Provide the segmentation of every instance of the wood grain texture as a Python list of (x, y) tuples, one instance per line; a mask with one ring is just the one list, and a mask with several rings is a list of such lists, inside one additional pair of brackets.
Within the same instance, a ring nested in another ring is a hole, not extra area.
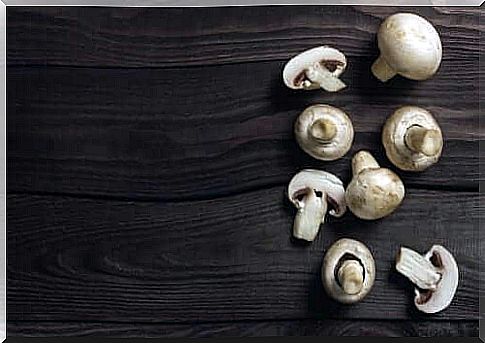
[[(370, 149), (383, 165), (389, 166), (380, 141), (381, 128), (388, 116), (398, 107), (405, 104), (420, 105), (432, 111), (441, 125), (445, 136), (445, 148), (440, 163), (424, 173), (401, 173), (407, 187), (440, 187), (454, 189), (478, 190), (479, 172), (479, 141), (482, 137), (478, 129), (478, 61), (444, 65), (443, 70), (433, 81), (417, 84), (399, 78), (386, 86), (373, 79), (368, 69), (372, 60), (357, 60), (349, 74), (350, 89), (334, 96), (320, 92), (289, 92), (280, 81), (283, 63), (275, 62), (209, 67), (139, 70), (52, 68), (10, 68), (8, 75), (8, 147), (8, 188), (14, 192), (49, 192), (166, 200), (209, 198), (287, 183), (293, 174), (303, 167), (319, 167), (335, 173), (346, 181), (350, 179), (350, 159), (355, 150)], [(342, 159), (331, 163), (320, 162), (309, 157), (298, 148), (293, 136), (293, 122), (303, 109), (314, 103), (329, 103), (345, 110), (352, 118), (356, 134), (351, 153)]]
[[(100, 335), (123, 337), (183, 337), (314, 335), (329, 336), (478, 336), (480, 259), (483, 254), (478, 230), (483, 200), (479, 195), (479, 146), (484, 144), (484, 133), (479, 124), (479, 58), (485, 51), (479, 40), (485, 28), (480, 22), (481, 8), (411, 8), (432, 21), (443, 39), (444, 57), (439, 73), (427, 82), (414, 82), (398, 77), (384, 85), (371, 76), (370, 67), (378, 53), (374, 35), (385, 17), (402, 9), (394, 7), (304, 6), (266, 6), (217, 8), (157, 8), (9, 7), (7, 11), (8, 201), (8, 333), (21, 336)], [(371, 150), (383, 166), (390, 167), (380, 142), (380, 130), (386, 118), (400, 105), (418, 105), (433, 111), (443, 130), (446, 145), (441, 161), (423, 174), (401, 173), (408, 193), (402, 207), (390, 217), (376, 222), (361, 222), (348, 213), (341, 219), (330, 218), (314, 244), (308, 245), (291, 240), (291, 226), (295, 211), (285, 198), (285, 188), (292, 175), (304, 167), (320, 168), (336, 174), (346, 183), (350, 180), (350, 157), (361, 148)], [(426, 316), (413, 309), (413, 286), (393, 270), (395, 254), (402, 244), (424, 253), (433, 244), (442, 244), (455, 254), (460, 270), (460, 283), (453, 304), (441, 314)], [(369, 246), (377, 262), (377, 283), (363, 303), (348, 307), (334, 303), (324, 293), (319, 276), (324, 251), (339, 238), (357, 238)], [(351, 153), (339, 161), (324, 163), (310, 158), (297, 147), (292, 132), (295, 119), (306, 106), (324, 102), (344, 109), (353, 120), (356, 136)], [(350, 88), (337, 94), (290, 91), (284, 87), (280, 76), (285, 62), (299, 51), (322, 44), (337, 46), (349, 57), (349, 68), (342, 77)]]
[[(124, 322), (176, 322), (313, 318), (395, 319), (478, 320), (479, 245), (478, 224), (480, 213), (478, 194), (410, 190), (401, 209), (385, 220), (371, 223), (358, 221), (348, 212), (340, 221), (331, 218), (315, 242), (308, 246), (290, 240), (292, 222), (295, 211), (285, 198), (283, 186), (235, 196), (206, 201), (169, 203), (150, 203), (79, 199), (68, 197), (8, 196), (8, 292), (9, 297), (8, 316), (10, 320), (64, 321), (74, 317), (80, 321), (98, 320)], [(393, 270), (394, 258), (401, 244), (425, 253), (433, 244), (443, 244), (455, 255), (460, 271), (460, 284), (452, 305), (445, 312), (432, 316), (423, 316), (413, 309), (413, 286)], [(376, 259), (377, 278), (373, 290), (363, 302), (352, 306), (340, 306), (327, 298), (321, 285), (320, 270), (323, 253), (336, 239), (348, 237), (366, 242)]]
[(123, 323), (69, 322), (7, 322), (7, 329), (10, 337), (43, 337), (58, 336), (67, 337), (94, 336), (130, 338), (142, 337), (147, 338), (161, 338), (194, 337), (201, 338), (210, 337), (285, 336), (363, 336), (386, 337), (431, 337), (440, 336), (479, 337), (478, 321), (465, 321), (444, 323), (424, 320), (420, 322), (402, 321), (369, 321), (355, 320), (351, 321), (339, 320), (285, 320), (283, 321), (242, 322), (185, 324), (157, 324)]
[[(396, 7), (304, 6), (262, 6), (257, 7), (201, 8), (148, 8), (9, 8), (7, 12), (8, 36), (8, 65), (59, 65), (92, 66), (150, 67), (200, 65), (278, 60), (284, 60), (306, 48), (324, 44), (335, 45), (350, 57), (376, 55), (375, 34), (384, 17), (404, 9)], [(442, 36), (446, 60), (477, 59), (483, 49), (477, 42), (483, 27), (479, 25), (479, 12), (467, 9), (425, 8), (414, 7), (408, 10), (425, 16), (431, 20)]]

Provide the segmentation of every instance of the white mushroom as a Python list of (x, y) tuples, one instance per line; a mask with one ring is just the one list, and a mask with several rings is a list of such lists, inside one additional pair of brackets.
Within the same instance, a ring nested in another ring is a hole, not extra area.
[(442, 311), (450, 305), (457, 289), (459, 277), (458, 267), (454, 258), (449, 251), (439, 245), (435, 245), (423, 256), (412, 250), (404, 247), (401, 247), (396, 259), (396, 267), (397, 271), (407, 277), (412, 283), (416, 285), (414, 302), (418, 310), (427, 313), (436, 313)]
[(382, 218), (391, 214), (401, 203), (404, 198), (405, 192), (404, 186), (399, 176), (390, 170), (385, 168), (380, 168), (377, 162), (369, 152), (365, 151), (360, 151), (353, 157), (352, 162), (353, 178), (346, 190), (346, 203), (353, 214), (362, 219), (369, 220), (374, 220)]
[(321, 274), (323, 285), (328, 295), (334, 299), (342, 303), (349, 304), (361, 301), (370, 291), (374, 283), (375, 277), (375, 263), (372, 254), (365, 245), (358, 241), (350, 239), (341, 239), (330, 247), (325, 256), (323, 261)]
[(322, 171), (310, 169), (306, 169), (295, 175), (290, 182), (288, 189), (288, 197), (298, 210), (294, 221), (293, 234), (296, 238), (308, 241), (313, 241), (316, 237), (318, 233), (320, 225), (324, 222), (329, 203), (331, 208), (329, 214), (336, 217), (340, 217), (345, 213), (346, 209), (343, 184), (340, 179), (329, 173)]
[(431, 113), (421, 108), (413, 106), (405, 106), (397, 110), (393, 115), (389, 117), (384, 126), (382, 134), (382, 141), (389, 159), (394, 165), (403, 170), (408, 171), (423, 171), (438, 161), (441, 155), (443, 146), (443, 141), (441, 129)]
[(331, 161), (342, 157), (350, 150), (354, 136), (354, 132), (352, 124), (346, 113), (339, 109), (328, 105), (316, 105), (308, 107), (301, 113), (296, 122), (294, 128), (296, 140), (302, 149), (311, 156), (317, 159), (325, 161)]
[(321, 46), (306, 51), (292, 58), (285, 66), (283, 72), (283, 79), (288, 88), (295, 89), (300, 89), (311, 90), (321, 88), (329, 92), (337, 92), (347, 87), (339, 78), (346, 68), (347, 62), (345, 55), (336, 49), (326, 46)]
[(430, 22), (423, 18), (415, 14), (407, 13), (398, 13), (387, 18), (382, 24), (378, 32), (378, 44), (380, 52), (380, 56), (372, 67), (373, 74), (384, 83), (398, 74), (413, 80), (426, 80), (433, 76), (439, 68), (442, 58), (442, 46), (439, 34)]

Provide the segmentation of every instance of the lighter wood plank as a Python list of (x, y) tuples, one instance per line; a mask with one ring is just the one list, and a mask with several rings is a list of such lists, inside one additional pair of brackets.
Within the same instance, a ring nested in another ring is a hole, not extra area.
[[(363, 56), (374, 57), (378, 54), (375, 35), (381, 22), (386, 16), (404, 10), (397, 7), (304, 6), (262, 6), (256, 7), (212, 8), (54, 8), (9, 8), (7, 12), (8, 65), (59, 65), (92, 66), (150, 67), (200, 65), (278, 60), (286, 60), (303, 49), (324, 44), (336, 46), (350, 57)], [(480, 33), (484, 29), (479, 24), (480, 12), (474, 9), (462, 8), (451, 10), (445, 8), (413, 7), (405, 10), (423, 15), (435, 25), (443, 38), (444, 56), (449, 61), (471, 58), (477, 59), (484, 50), (478, 43)]]

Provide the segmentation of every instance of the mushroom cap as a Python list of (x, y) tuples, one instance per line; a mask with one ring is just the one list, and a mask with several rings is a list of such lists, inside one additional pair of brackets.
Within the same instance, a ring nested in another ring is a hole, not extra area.
[[(308, 154), (314, 158), (325, 161), (332, 161), (340, 158), (346, 154), (350, 149), (354, 138), (354, 131), (352, 123), (346, 113), (339, 109), (328, 105), (313, 105), (304, 110), (296, 120), (294, 128), (296, 140), (302, 149)], [(310, 131), (311, 126), (317, 120), (323, 120), (332, 123), (336, 128), (336, 134), (329, 142), (322, 142), (317, 140), (311, 136)]]
[(287, 190), (289, 200), (298, 208), (302, 207), (301, 201), (299, 198), (306, 193), (309, 188), (314, 190), (316, 192), (320, 192), (325, 196), (327, 201), (332, 209), (328, 213), (335, 217), (340, 217), (344, 215), (346, 211), (345, 196), (345, 191), (342, 181), (334, 175), (323, 171), (311, 169), (305, 169), (294, 176), (290, 182)]
[(442, 46), (439, 34), (430, 22), (423, 18), (415, 14), (407, 13), (397, 13), (387, 18), (382, 24), (378, 32), (378, 45), (383, 58), (397, 73), (414, 80), (424, 80), (429, 78), (436, 73), (440, 65), (442, 57)]
[(417, 309), (423, 312), (432, 314), (442, 311), (450, 305), (456, 292), (459, 279), (459, 275), (457, 263), (451, 253), (441, 245), (435, 245), (426, 253), (425, 258), (431, 261), (438, 270), (441, 275), (441, 278), (437, 286), (436, 290), (422, 293), (417, 289), (415, 291), (416, 295), (415, 302)]
[(390, 170), (385, 168), (367, 168), (362, 171), (353, 178), (347, 188), (345, 196), (347, 205), (353, 214), (364, 220), (376, 220), (388, 216), (400, 205), (404, 198), (405, 192), (405, 188), (399, 176)]
[(305, 51), (292, 58), (285, 66), (283, 72), (283, 79), (286, 86), (292, 89), (318, 89), (320, 86), (316, 84), (308, 88), (303, 87), (303, 82), (305, 79), (305, 70), (307, 69), (316, 63), (320, 63), (335, 76), (338, 77), (346, 70), (347, 62), (345, 55), (336, 49), (326, 46), (320, 46)]
[[(349, 304), (357, 302), (361, 300), (370, 292), (375, 280), (375, 261), (369, 249), (361, 242), (351, 239), (344, 238), (337, 241), (329, 248), (324, 257), (321, 272), (322, 282), (327, 294), (337, 301), (345, 304)], [(358, 293), (351, 295), (344, 292), (337, 279), (336, 269), (339, 268), (344, 259), (349, 255), (357, 259), (361, 264), (364, 270), (364, 278), (362, 287)]]
[[(382, 141), (386, 151), (386, 155), (393, 164), (401, 170), (410, 171), (422, 171), (428, 168), (439, 160), (442, 152), (442, 133), (439, 125), (430, 112), (419, 107), (413, 106), (405, 106), (400, 108), (392, 115), (387, 119), (382, 132)], [(420, 126), (430, 130), (437, 130), (441, 139), (441, 147), (437, 153), (431, 156), (428, 156), (422, 153), (411, 150), (407, 145), (405, 141), (407, 130), (413, 126)]]

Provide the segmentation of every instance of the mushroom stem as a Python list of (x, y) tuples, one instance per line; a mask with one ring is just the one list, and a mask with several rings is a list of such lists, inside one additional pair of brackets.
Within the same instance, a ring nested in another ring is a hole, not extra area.
[(436, 267), (426, 258), (413, 250), (407, 248), (401, 247), (396, 259), (396, 270), (405, 276), (420, 289), (427, 290), (435, 290), (441, 278), (441, 275)]
[(361, 264), (356, 260), (348, 260), (343, 262), (341, 266), (338, 271), (337, 277), (340, 284), (345, 293), (349, 295), (353, 295), (358, 294), (361, 290), (363, 286), (364, 280), (364, 270)]
[(376, 78), (383, 82), (386, 82), (393, 78), (393, 77), (397, 75), (397, 73), (385, 60), (381, 55), (374, 63), (372, 66), (372, 71)]
[(342, 90), (347, 86), (342, 81), (326, 68), (322, 66), (322, 64), (317, 62), (311, 66), (306, 69), (305, 74), (306, 76), (312, 83), (317, 84), (323, 89), (329, 92), (336, 92)]
[(331, 121), (327, 119), (317, 119), (309, 128), (311, 137), (313, 137), (316, 141), (323, 142), (328, 142), (332, 140), (336, 136), (337, 132), (337, 128), (335, 124)]
[(432, 156), (436, 155), (440, 151), (442, 144), (442, 138), (440, 132), (437, 130), (431, 130), (424, 127), (418, 125), (414, 125), (407, 130), (405, 137), (405, 142), (408, 147), (415, 152), (422, 153), (427, 156)]
[(364, 170), (369, 168), (376, 169), (381, 167), (379, 165), (373, 156), (367, 151), (359, 151), (359, 152), (355, 154), (352, 160), (352, 167), (353, 175), (355, 176), (357, 175)]
[(293, 228), (293, 233), (296, 238), (308, 241), (313, 241), (317, 236), (320, 226), (324, 222), (324, 217), (327, 211), (327, 202), (323, 199), (326, 194), (322, 195), (322, 198), (318, 197), (313, 189), (307, 188), (305, 198), (299, 202), (300, 206), (296, 215)]

